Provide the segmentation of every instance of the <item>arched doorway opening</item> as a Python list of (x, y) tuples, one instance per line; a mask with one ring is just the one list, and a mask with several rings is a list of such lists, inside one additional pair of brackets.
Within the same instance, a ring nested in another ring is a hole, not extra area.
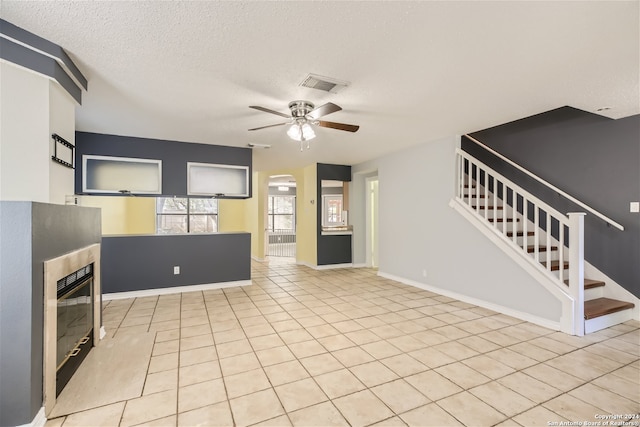
[(266, 250), (266, 254), (269, 260), (274, 261), (291, 262), (295, 262), (296, 258), (296, 204), (297, 200), (296, 181), (292, 175), (271, 175), (268, 184), (267, 219), (265, 232)]

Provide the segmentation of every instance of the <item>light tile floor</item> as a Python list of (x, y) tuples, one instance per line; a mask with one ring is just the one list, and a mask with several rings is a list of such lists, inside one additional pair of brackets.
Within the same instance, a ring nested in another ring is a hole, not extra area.
[[(547, 426), (562, 422), (604, 421), (597, 416), (638, 414), (640, 407), (640, 323), (634, 320), (579, 339), (463, 302), (378, 277), (372, 269), (313, 270), (302, 266), (253, 262), (253, 286), (105, 302), (102, 319), (110, 337), (126, 334), (155, 334), (155, 343), (141, 397), (47, 421), (47, 426), (197, 426), (291, 426), (450, 426)], [(639, 418), (627, 420), (637, 425)]]

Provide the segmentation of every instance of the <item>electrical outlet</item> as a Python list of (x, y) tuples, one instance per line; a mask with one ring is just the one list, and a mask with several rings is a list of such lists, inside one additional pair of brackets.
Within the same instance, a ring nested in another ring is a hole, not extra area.
[(630, 212), (632, 213), (636, 213), (640, 212), (640, 202), (630, 202)]
[(174, 266), (173, 269), (174, 275), (179, 275), (180, 273), (180, 266)]

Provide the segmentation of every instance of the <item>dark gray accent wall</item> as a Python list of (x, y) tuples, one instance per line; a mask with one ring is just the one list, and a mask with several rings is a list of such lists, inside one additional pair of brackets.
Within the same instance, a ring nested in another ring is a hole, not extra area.
[[(84, 154), (162, 160), (162, 193), (166, 196), (187, 196), (187, 162), (195, 162), (245, 166), (249, 166), (249, 177), (252, 172), (252, 149), (246, 148), (173, 141), (82, 132), (76, 132), (76, 149), (75, 190), (76, 194), (82, 194), (82, 176), (83, 166), (82, 158)], [(249, 198), (252, 194), (252, 180), (249, 178)]]
[(322, 214), (322, 198), (323, 190), (321, 184), (321, 180), (335, 180), (349, 182), (351, 181), (351, 166), (326, 164), (317, 163), (317, 168), (317, 218), (317, 265), (328, 265), (335, 264), (352, 263), (352, 235), (327, 235), (323, 236), (321, 233), (322, 226), (321, 222)]
[[(62, 48), (55, 44), (4, 20), (0, 19), (0, 33), (19, 41), (25, 45), (16, 43), (0, 36), (0, 58), (50, 77), (54, 78), (77, 102), (81, 104), (82, 88), (87, 89), (87, 80)], [(78, 81), (81, 87), (73, 80), (54, 58), (58, 58)], [(42, 54), (34, 49), (47, 53), (53, 57)]]
[(332, 180), (350, 182), (351, 180), (351, 166), (345, 165), (326, 164), (318, 163), (317, 166), (317, 182), (319, 187), (321, 187), (321, 180)]
[[(123, 292), (191, 285), (250, 280), (251, 268), (250, 250), (251, 246), (251, 233), (217, 233), (213, 234), (169, 235), (127, 236), (102, 237), (102, 285), (103, 293)], [(180, 266), (180, 275), (174, 275), (173, 266)]]
[(352, 235), (320, 235), (318, 238), (318, 246), (317, 251), (318, 261), (318, 265), (345, 264), (352, 263)]
[(17, 202), (1, 201), (0, 206), (0, 425), (5, 426), (29, 424), (43, 405), (43, 383), (44, 261), (92, 244), (100, 243), (101, 237), (100, 210), (95, 208), (57, 205), (29, 202)]
[[(491, 148), (624, 226), (625, 230), (621, 232), (588, 212), (585, 221), (585, 259), (635, 295), (640, 295), (640, 214), (629, 212), (629, 202), (640, 201), (640, 115), (614, 120), (569, 107), (563, 107), (549, 112), (470, 134)], [(491, 154), (471, 141), (463, 137), (462, 148), (507, 177), (517, 183), (561, 212), (572, 212), (584, 210)]]

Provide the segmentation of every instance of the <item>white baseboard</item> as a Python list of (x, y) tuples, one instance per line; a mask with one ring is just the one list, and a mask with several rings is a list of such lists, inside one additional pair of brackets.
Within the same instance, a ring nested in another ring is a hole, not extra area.
[(106, 330), (104, 326), (101, 326), (100, 329), (100, 334), (99, 336), (100, 340), (104, 339), (107, 333), (106, 334)]
[(110, 293), (103, 294), (102, 296), (104, 301), (131, 298), (137, 298), (171, 294), (189, 292), (211, 290), (242, 286), (247, 286), (252, 285), (252, 280), (241, 280), (239, 281), (235, 281), (205, 284), (192, 285), (164, 288), (158, 288), (145, 290)]
[(296, 265), (299, 265), (308, 267), (313, 269), (317, 269), (317, 266), (313, 265), (303, 261), (296, 261)]
[(20, 426), (16, 426), (19, 427), (44, 427), (46, 423), (47, 419), (45, 415), (45, 410), (42, 406), (32, 421), (28, 424), (24, 424)]
[(334, 269), (351, 268), (355, 268), (354, 264), (350, 263), (335, 264), (321, 265), (313, 265), (306, 262), (296, 262), (297, 265), (300, 265), (305, 266), (311, 268), (315, 270), (327, 270)]
[(561, 323), (543, 318), (524, 312), (472, 297), (447, 290), (390, 274), (382, 272), (378, 272), (378, 276), (382, 277), (425, 290), (462, 301), (471, 304), (491, 310), (541, 326), (545, 327), (552, 330), (561, 331)]
[(343, 263), (341, 264), (336, 264), (320, 265), (313, 267), (317, 270), (325, 270), (336, 269), (349, 268), (353, 268), (353, 264), (351, 263)]

